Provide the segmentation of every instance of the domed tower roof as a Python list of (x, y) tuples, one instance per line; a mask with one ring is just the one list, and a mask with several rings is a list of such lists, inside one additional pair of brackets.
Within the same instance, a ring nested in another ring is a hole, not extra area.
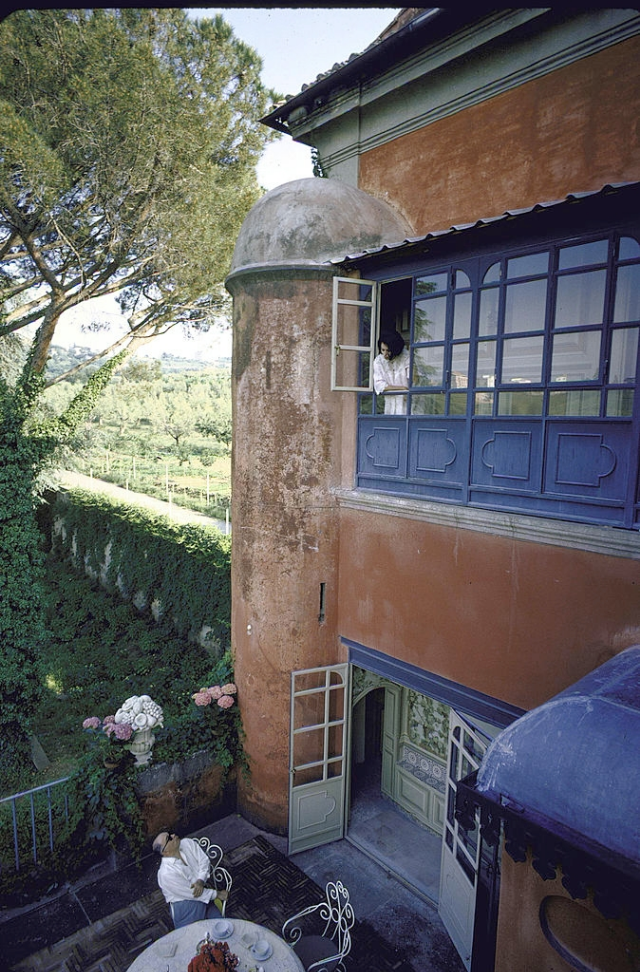
[(306, 265), (317, 266), (355, 251), (403, 240), (411, 231), (410, 225), (391, 206), (361, 190), (334, 179), (308, 178), (287, 183), (268, 192), (251, 209), (240, 230), (233, 257), (230, 278), (242, 270)]

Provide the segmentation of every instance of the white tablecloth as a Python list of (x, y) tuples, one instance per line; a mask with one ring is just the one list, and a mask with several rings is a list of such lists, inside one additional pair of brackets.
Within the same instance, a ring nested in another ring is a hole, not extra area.
[[(151, 945), (135, 959), (127, 972), (187, 972), (189, 963), (197, 952), (197, 946), (208, 934), (213, 941), (224, 940), (229, 944), (230, 951), (239, 957), (237, 972), (256, 972), (261, 968), (266, 972), (304, 972), (304, 967), (294, 952), (279, 936), (260, 925), (245, 920), (230, 918), (196, 922), (171, 932)], [(267, 958), (258, 957), (253, 950), (257, 943), (267, 941), (272, 951)], [(223, 937), (221, 930), (225, 924), (232, 926), (231, 933)]]

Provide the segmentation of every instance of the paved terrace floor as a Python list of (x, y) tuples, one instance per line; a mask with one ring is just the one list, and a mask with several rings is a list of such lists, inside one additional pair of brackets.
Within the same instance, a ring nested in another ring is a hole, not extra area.
[[(413, 892), (387, 870), (346, 839), (287, 858), (285, 839), (262, 832), (235, 813), (196, 833), (209, 836), (225, 849), (225, 864), (234, 876), (227, 915), (251, 919), (279, 933), (286, 918), (322, 898), (325, 882), (341, 878), (349, 891), (357, 920), (353, 932), (353, 947), (347, 962), (347, 972), (465, 972), (433, 904)], [(17, 912), (0, 912), (0, 970), (11, 972), (125, 972), (138, 954), (154, 941), (172, 929), (169, 911), (156, 885), (157, 857), (150, 852), (143, 860), (141, 869), (131, 865), (93, 880), (88, 876), (83, 882), (63, 890), (54, 898)]]

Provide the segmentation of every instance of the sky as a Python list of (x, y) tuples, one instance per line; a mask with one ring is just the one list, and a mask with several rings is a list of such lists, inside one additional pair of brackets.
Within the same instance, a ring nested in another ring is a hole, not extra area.
[[(391, 22), (401, 8), (385, 7), (257, 7), (188, 8), (190, 16), (202, 19), (220, 13), (231, 26), (236, 36), (257, 51), (263, 62), (262, 81), (283, 96), (298, 94), (302, 87), (346, 60), (354, 53), (361, 53)], [(259, 184), (267, 191), (287, 182), (312, 176), (311, 150), (284, 135), (266, 148), (257, 170)], [(143, 353), (152, 357), (166, 353), (209, 360), (231, 356), (231, 334), (215, 332), (196, 338), (186, 338), (178, 327), (164, 336), (153, 340)], [(105, 345), (104, 338), (82, 331), (82, 323), (86, 318), (86, 310), (77, 309), (66, 316), (56, 343), (76, 344), (97, 350)], [(111, 320), (110, 342), (119, 331), (118, 323), (123, 321), (112, 298), (100, 298), (93, 303), (102, 320)]]
[[(343, 63), (354, 53), (361, 53), (389, 24), (401, 8), (385, 7), (323, 7), (283, 8), (265, 6), (256, 8), (215, 8), (190, 10), (192, 16), (203, 17), (221, 13), (234, 30), (235, 35), (255, 49), (263, 61), (262, 78), (265, 84), (284, 96), (298, 94), (304, 85), (314, 82), (319, 74), (325, 73), (338, 63)], [(258, 180), (267, 191), (289, 181), (312, 176), (311, 150), (287, 136), (268, 147), (258, 168)]]

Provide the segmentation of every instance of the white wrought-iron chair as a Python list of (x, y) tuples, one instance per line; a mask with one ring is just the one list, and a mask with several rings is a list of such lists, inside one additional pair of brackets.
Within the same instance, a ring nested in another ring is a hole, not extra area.
[[(349, 893), (340, 880), (326, 884), (326, 900), (305, 909), (288, 919), (283, 925), (282, 936), (291, 946), (299, 957), (307, 972), (345, 972), (343, 961), (351, 949), (351, 929), (356, 921), (349, 897)], [(314, 918), (320, 929), (324, 921), (324, 929), (319, 933), (303, 933), (302, 924), (314, 924)]]
[(228, 897), (232, 884), (232, 877), (229, 871), (221, 865), (223, 852), (220, 846), (211, 842), (207, 837), (199, 837), (194, 839), (205, 851), (211, 862), (209, 877), (206, 883), (207, 886), (212, 887), (217, 891), (224, 890), (227, 892), (227, 900), (219, 899), (221, 914), (225, 916)]

